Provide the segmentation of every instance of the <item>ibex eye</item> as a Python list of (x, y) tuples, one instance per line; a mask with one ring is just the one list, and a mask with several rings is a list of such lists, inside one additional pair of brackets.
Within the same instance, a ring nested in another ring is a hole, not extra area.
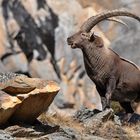
[(82, 36), (88, 36), (84, 33), (81, 33)]

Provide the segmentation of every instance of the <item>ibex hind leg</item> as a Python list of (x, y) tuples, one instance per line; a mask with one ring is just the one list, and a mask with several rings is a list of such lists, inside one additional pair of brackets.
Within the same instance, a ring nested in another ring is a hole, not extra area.
[(132, 109), (133, 107), (134, 112), (130, 119), (129, 120), (130, 123), (135, 123), (140, 122), (140, 99), (138, 99), (134, 101), (131, 103)]
[(131, 107), (133, 108), (134, 112), (140, 115), (140, 99), (137, 98), (137, 99), (131, 102)]
[(131, 103), (129, 102), (119, 102), (122, 108), (123, 108), (125, 112), (119, 112), (115, 115), (118, 115), (120, 119), (123, 123), (126, 122), (128, 122), (129, 121), (131, 117), (134, 112), (131, 106)]
[(131, 103), (129, 102), (120, 102), (121, 107), (125, 110), (125, 113), (133, 113), (134, 112), (131, 106)]
[(140, 122), (140, 101), (132, 101), (134, 102), (129, 103), (131, 102), (122, 102), (120, 103), (123, 108), (124, 108), (125, 112), (124, 116), (122, 116), (124, 117), (120, 116), (123, 122), (127, 122), (126, 121), (130, 123), (135, 123)]

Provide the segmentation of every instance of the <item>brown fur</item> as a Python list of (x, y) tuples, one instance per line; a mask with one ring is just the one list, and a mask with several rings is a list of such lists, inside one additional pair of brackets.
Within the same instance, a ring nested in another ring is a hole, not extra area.
[(119, 55), (109, 48), (105, 47), (101, 38), (93, 34), (82, 31), (78, 32), (67, 39), (68, 44), (72, 46), (72, 48), (79, 48), (82, 50), (85, 64), (85, 68), (87, 73), (91, 80), (95, 83), (97, 90), (99, 93), (101, 97), (106, 97), (108, 105), (109, 105), (109, 101), (112, 100), (119, 101), (128, 113), (133, 112), (130, 105), (129, 104), (136, 101), (140, 103), (140, 71), (138, 66), (137, 66), (132, 62), (120, 57)]

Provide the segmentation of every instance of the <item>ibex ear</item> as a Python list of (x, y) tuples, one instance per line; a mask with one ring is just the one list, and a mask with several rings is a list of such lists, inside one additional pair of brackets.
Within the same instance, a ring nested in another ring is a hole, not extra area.
[(85, 39), (89, 40), (90, 41), (94, 41), (95, 37), (94, 38), (94, 33), (81, 33), (82, 37)]
[(95, 40), (95, 38), (94, 33), (90, 33), (89, 41), (91, 41), (91, 42)]

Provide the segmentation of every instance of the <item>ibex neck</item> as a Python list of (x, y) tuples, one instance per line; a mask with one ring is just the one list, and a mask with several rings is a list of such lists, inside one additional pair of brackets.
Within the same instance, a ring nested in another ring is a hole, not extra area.
[(97, 74), (100, 78), (101, 77), (106, 73), (103, 72), (106, 72), (102, 69), (104, 68), (106, 63), (104, 57), (99, 50), (94, 50), (94, 48), (90, 48), (90, 46), (88, 49), (86, 48), (82, 50), (84, 59), (85, 65), (87, 72), (90, 76), (91, 73), (93, 76), (97, 76)]

